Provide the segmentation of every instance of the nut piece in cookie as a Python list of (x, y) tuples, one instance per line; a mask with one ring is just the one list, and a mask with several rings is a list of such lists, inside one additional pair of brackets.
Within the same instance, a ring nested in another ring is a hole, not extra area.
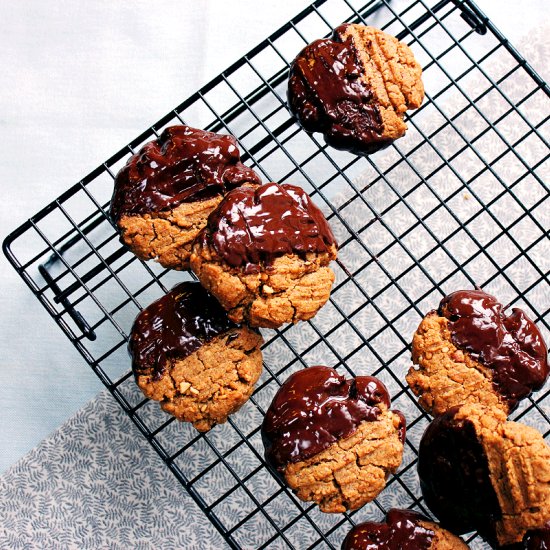
[(356, 525), (348, 534), (342, 543), (342, 550), (465, 550), (469, 547), (459, 538), (422, 515), (411, 510), (391, 509), (387, 514), (385, 523), (367, 522)]
[(207, 431), (217, 424), (223, 423), (247, 401), (262, 370), (262, 356), (260, 347), (263, 342), (260, 334), (246, 327), (240, 327), (231, 322), (217, 301), (196, 282), (185, 282), (177, 285), (167, 294), (144, 309), (137, 317), (132, 328), (129, 343), (133, 371), (138, 385), (146, 396), (160, 402), (161, 408), (180, 420), (190, 422), (200, 431)]
[(116, 176), (110, 212), (111, 217), (120, 231), (122, 241), (139, 257), (145, 260), (156, 258), (164, 267), (176, 269), (188, 269), (192, 242), (200, 230), (205, 226), (208, 215), (219, 203), (227, 191), (243, 184), (260, 184), (261, 180), (255, 172), (240, 162), (240, 155), (235, 138), (229, 135), (221, 135), (185, 126), (175, 126), (165, 129), (158, 139), (144, 145), (138, 153), (132, 156)]
[(372, 27), (355, 24), (344, 24), (335, 29), (331, 38), (317, 40), (304, 48), (293, 62), (290, 71), (288, 94), (289, 107), (302, 127), (309, 132), (322, 132), (328, 145), (362, 155), (369, 154), (388, 146), (392, 141), (404, 135), (407, 127), (403, 120), (404, 114), (408, 109), (417, 109), (421, 104), (425, 95), (421, 78), (422, 70), (409, 47), (392, 36)]
[(258, 187), (241, 187), (230, 192), (210, 216), (206, 227), (196, 239), (190, 261), (191, 267), (205, 288), (214, 295), (228, 312), (230, 319), (236, 322), (248, 322), (251, 326), (275, 328), (285, 323), (311, 319), (328, 299), (335, 275), (328, 265), (337, 256), (337, 245), (327, 221), (321, 211), (301, 188), (287, 184), (268, 183)]
[(542, 388), (549, 374), (547, 349), (540, 331), (521, 309), (514, 308), (508, 316), (503, 311), (503, 306), (492, 296), (480, 290), (460, 290), (442, 299), (437, 311), (430, 312), (422, 321), (413, 338), (412, 349), (412, 358), (417, 368), (411, 367), (406, 379), (413, 392), (418, 396), (420, 405), (427, 411), (435, 415), (441, 414), (453, 406), (469, 403), (476, 403), (499, 409), (508, 414), (515, 409), (521, 399)]
[(550, 448), (536, 429), (514, 422), (507, 422), (504, 412), (475, 405), (465, 405), (453, 408), (433, 421), (426, 430), (420, 443), (418, 469), (423, 495), (428, 506), (445, 527), (456, 533), (464, 533), (476, 530), (493, 544), (500, 545), (520, 543), (524, 538), (535, 537), (550, 519)]
[(372, 376), (361, 376), (348, 380), (329, 367), (318, 366), (307, 368), (292, 374), (279, 389), (266, 413), (262, 426), (262, 437), (265, 449), (266, 461), (302, 501), (315, 501), (323, 512), (336, 513), (356, 509), (373, 500), (384, 488), (389, 474), (395, 472), (401, 463), (405, 436), (405, 419), (399, 411), (389, 410), (389, 395), (383, 383)]

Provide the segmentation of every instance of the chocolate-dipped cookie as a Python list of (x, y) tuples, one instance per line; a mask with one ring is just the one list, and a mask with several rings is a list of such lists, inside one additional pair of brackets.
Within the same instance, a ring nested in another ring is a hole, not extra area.
[(405, 420), (401, 412), (389, 410), (389, 395), (383, 383), (372, 376), (361, 376), (348, 380), (329, 367), (317, 366), (307, 368), (292, 374), (279, 389), (266, 413), (262, 426), (262, 438), (264, 443), (266, 460), (271, 467), (302, 501), (315, 501), (322, 511), (335, 513), (359, 508), (376, 497), (385, 486), (387, 475), (395, 472), (401, 463), (405, 433)]
[(122, 241), (139, 257), (145, 260), (156, 258), (164, 267), (187, 270), (192, 242), (200, 230), (205, 226), (207, 217), (219, 203), (227, 191), (244, 184), (260, 184), (261, 180), (255, 172), (240, 162), (240, 155), (235, 138), (229, 135), (221, 135), (185, 126), (175, 126), (165, 129), (159, 138), (144, 145), (137, 154), (133, 155), (117, 175), (110, 210), (111, 217), (119, 229)]
[(223, 423), (247, 401), (262, 370), (262, 356), (260, 348), (263, 341), (260, 334), (244, 326), (238, 326), (229, 320), (226, 313), (216, 300), (196, 282), (184, 282), (177, 285), (167, 294), (144, 309), (137, 317), (132, 328), (129, 341), (129, 351), (132, 358), (132, 366), (137, 383), (146, 396), (160, 402), (162, 409), (183, 421), (191, 422), (200, 431), (207, 431), (217, 424)]
[(406, 379), (413, 392), (419, 397), (419, 402), (425, 410), (435, 415), (441, 414), (453, 406), (469, 403), (477, 403), (501, 410), (508, 414), (516, 408), (518, 402), (543, 386), (549, 375), (548, 352), (540, 331), (521, 309), (513, 308), (508, 316), (496, 298), (480, 290), (460, 290), (443, 298), (437, 311), (431, 311), (422, 321), (413, 338), (412, 349), (412, 358), (417, 368), (411, 367)]
[(392, 36), (373, 27), (354, 24), (344, 24), (335, 29), (331, 38), (317, 40), (305, 47), (291, 64), (288, 92), (289, 106), (299, 123), (307, 132), (322, 132), (328, 145), (362, 155), (369, 154), (388, 146), (391, 142), (405, 134), (407, 127), (403, 120), (404, 114), (408, 109), (417, 109), (423, 101), (424, 91), (421, 78), (422, 70), (409, 47)]
[(321, 211), (301, 188), (287, 184), (269, 183), (258, 187), (241, 187), (230, 192), (210, 216), (207, 225), (196, 238), (190, 262), (191, 267), (203, 285), (218, 299), (234, 322), (244, 321), (254, 326), (275, 328), (285, 323), (311, 319), (328, 299), (335, 275), (328, 265), (337, 256), (337, 245), (329, 225)]
[(435, 419), (427, 428), (420, 443), (418, 469), (423, 495), (430, 509), (446, 528), (456, 533), (464, 533), (477, 530), (493, 544), (500, 546), (520, 543), (524, 540), (534, 539), (550, 519), (550, 448), (536, 429), (514, 422), (507, 422), (505, 413), (476, 405), (465, 405), (453, 408)]
[(419, 513), (409, 510), (391, 509), (387, 514), (385, 523), (367, 522), (356, 525), (348, 534), (342, 543), (342, 550), (465, 550), (469, 547), (459, 538)]

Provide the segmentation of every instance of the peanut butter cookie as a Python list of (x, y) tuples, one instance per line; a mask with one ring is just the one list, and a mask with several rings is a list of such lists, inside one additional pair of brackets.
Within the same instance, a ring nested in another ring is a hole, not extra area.
[(354, 24), (345, 24), (336, 28), (331, 38), (316, 40), (301, 51), (291, 66), (288, 90), (289, 106), (300, 124), (307, 132), (322, 132), (327, 143), (338, 149), (348, 150), (361, 155), (370, 154), (389, 145), (392, 141), (404, 135), (407, 127), (403, 120), (404, 114), (408, 109), (417, 109), (421, 104), (425, 95), (421, 78), (422, 70), (409, 47), (392, 36), (373, 27)]
[(367, 522), (356, 525), (348, 534), (342, 543), (342, 550), (467, 550), (468, 546), (458, 537), (416, 512), (409, 510), (391, 509), (387, 514), (385, 523)]
[(445, 527), (458, 534), (476, 530), (492, 543), (498, 546), (521, 543), (532, 538), (543, 536), (550, 520), (550, 448), (536, 429), (514, 422), (507, 422), (505, 412), (470, 404), (451, 409), (434, 420), (428, 427), (420, 443), (418, 469), (423, 494), (428, 506)]
[(328, 299), (335, 276), (328, 265), (337, 255), (336, 241), (324, 215), (301, 188), (287, 184), (270, 183), (257, 187), (241, 187), (230, 192), (211, 215), (205, 228), (196, 239), (190, 261), (191, 267), (205, 288), (214, 295), (228, 312), (229, 318), (236, 322), (248, 322), (251, 326), (275, 328), (285, 323), (311, 319)]
[(158, 139), (144, 145), (138, 153), (132, 156), (116, 176), (110, 213), (120, 232), (122, 241), (139, 257), (145, 260), (156, 258), (163, 267), (175, 269), (188, 269), (192, 242), (198, 233), (206, 224), (207, 217), (219, 203), (227, 191), (243, 184), (258, 184), (262, 182), (255, 172), (240, 162), (240, 155), (235, 138), (228, 135), (221, 135), (185, 126), (174, 126), (166, 129)]
[(539, 330), (521, 309), (514, 308), (510, 314), (506, 315), (501, 304), (492, 296), (480, 290), (453, 292), (442, 300), (437, 311), (430, 312), (423, 320), (413, 338), (412, 349), (412, 359), (418, 368), (411, 367), (406, 379), (413, 392), (418, 396), (420, 405), (427, 411), (435, 415), (441, 414), (453, 406), (469, 403), (476, 403), (501, 410), (507, 414), (514, 410), (520, 401), (543, 386), (549, 374), (546, 346)]
[(199, 283), (185, 282), (176, 286), (166, 295), (145, 308), (137, 317), (132, 328), (129, 345), (133, 369), (137, 383), (146, 396), (160, 402), (161, 408), (180, 420), (190, 422), (200, 431), (207, 431), (217, 424), (223, 423), (247, 401), (262, 370), (262, 356), (260, 348), (263, 341), (260, 334), (246, 327), (240, 327), (231, 322), (217, 301), (204, 290)]
[(348, 381), (331, 368), (318, 366), (304, 369), (291, 375), (278, 391), (267, 412), (262, 425), (262, 434), (267, 462), (301, 500), (316, 502), (323, 512), (335, 513), (356, 509), (373, 500), (385, 486), (388, 475), (395, 472), (401, 463), (405, 433), (405, 420), (401, 412), (389, 410), (389, 396), (385, 387), (378, 379), (366, 375)]

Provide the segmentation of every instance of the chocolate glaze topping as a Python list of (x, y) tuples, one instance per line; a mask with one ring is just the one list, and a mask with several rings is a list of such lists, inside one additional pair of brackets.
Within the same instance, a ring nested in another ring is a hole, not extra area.
[(497, 497), (490, 479), (488, 461), (481, 443), (478, 439), (473, 424), (468, 420), (458, 421), (454, 416), (459, 407), (453, 407), (441, 416), (432, 421), (424, 433), (419, 446), (418, 471), (422, 492), (428, 506), (441, 522), (442, 526), (456, 533), (465, 533), (476, 529), (485, 536), (494, 537), (493, 524), (502, 516)]
[(544, 385), (549, 373), (547, 349), (540, 331), (521, 309), (514, 308), (509, 316), (504, 314), (502, 305), (492, 296), (480, 290), (463, 290), (452, 293), (441, 301), (438, 314), (447, 318), (452, 340), (456, 346), (465, 350), (475, 359), (493, 370), (493, 386), (508, 403), (511, 411), (515, 408), (519, 401)]
[[(360, 376), (350, 380), (338, 374), (335, 369), (322, 366), (316, 366), (304, 369), (291, 375), (280, 388), (267, 411), (262, 426), (262, 437), (266, 452), (266, 459), (274, 469), (281, 471), (287, 464), (307, 459), (319, 453), (340, 439), (352, 435), (363, 421), (375, 421), (381, 413), (380, 405), (388, 409), (390, 401), (387, 390), (381, 381), (371, 376)], [(399, 432), (404, 438), (404, 428)]]
[(132, 156), (116, 176), (114, 192), (111, 203), (111, 216), (116, 222), (124, 215), (131, 215), (162, 211), (172, 209), (182, 203), (203, 200), (225, 192), (247, 182), (260, 184), (261, 180), (255, 172), (241, 163), (236, 140), (233, 136), (216, 134), (187, 126), (173, 126), (164, 130), (159, 139), (148, 143), (136, 154)]
[(207, 226), (197, 238), (205, 245), (210, 244), (229, 265), (235, 267), (243, 267), (249, 271), (256, 271), (259, 264), (268, 263), (278, 256), (294, 253), (303, 254), (310, 252), (325, 252), (336, 242), (329, 225), (323, 214), (301, 188), (287, 184), (268, 183), (255, 188), (245, 187), (233, 190), (222, 201), (219, 206), (209, 217)]
[(161, 378), (169, 361), (176, 358), (182, 359), (190, 355), (204, 344), (215, 337), (236, 327), (228, 318), (226, 313), (216, 300), (197, 282), (184, 282), (175, 286), (169, 293), (152, 303), (137, 316), (132, 328), (128, 347), (132, 360), (132, 365), (135, 375), (152, 375), (156, 381)]
[(520, 548), (526, 550), (550, 550), (550, 519), (543, 527), (528, 531), (524, 537), (522, 542)]
[(342, 550), (429, 550), (434, 536), (434, 531), (420, 525), (419, 521), (429, 521), (426, 517), (416, 512), (408, 510), (393, 509), (388, 512), (385, 523), (366, 522), (356, 525), (348, 534), (342, 543)]
[(332, 38), (317, 40), (302, 50), (291, 65), (288, 92), (289, 106), (301, 125), (307, 132), (322, 132), (328, 144), (338, 149), (348, 150), (357, 154), (368, 154), (388, 146), (392, 141), (382, 137), (384, 128), (377, 101), (370, 87), (363, 79), (364, 71), (351, 37), (344, 39), (344, 35), (347, 25), (341, 25), (334, 30)]

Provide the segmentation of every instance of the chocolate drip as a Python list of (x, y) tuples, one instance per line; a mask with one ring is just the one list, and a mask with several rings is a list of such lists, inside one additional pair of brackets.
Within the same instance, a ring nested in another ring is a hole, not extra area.
[(405, 443), (406, 435), (406, 419), (404, 415), (401, 411), (397, 410), (392, 410), (393, 413), (397, 415), (400, 419), (400, 423), (398, 427), (398, 434), (400, 439), (403, 444)]
[(164, 130), (159, 139), (148, 143), (136, 154), (132, 156), (116, 176), (114, 192), (111, 203), (111, 216), (116, 222), (124, 215), (132, 215), (163, 211), (175, 208), (181, 203), (204, 200), (222, 194), (246, 182), (260, 184), (261, 180), (255, 172), (240, 162), (240, 155), (235, 137), (228, 135), (220, 135), (187, 126), (173, 126)]
[(385, 523), (366, 522), (357, 525), (349, 532), (342, 544), (342, 550), (429, 550), (434, 536), (434, 531), (422, 526), (419, 521), (430, 521), (419, 513), (408, 510), (393, 509), (388, 512)]
[(418, 471), (422, 492), (428, 506), (441, 522), (443, 526), (456, 533), (464, 533), (475, 530), (485, 535), (494, 536), (493, 529), (494, 523), (502, 516), (497, 497), (490, 479), (488, 461), (481, 443), (478, 438), (473, 424), (468, 420), (457, 421), (454, 416), (459, 407), (454, 407), (433, 421), (425, 431), (419, 446)]
[(301, 188), (287, 184), (269, 183), (255, 188), (245, 187), (234, 190), (225, 197), (216, 210), (209, 217), (207, 226), (198, 239), (205, 245), (211, 244), (219, 255), (232, 267), (243, 267), (248, 271), (257, 271), (259, 264), (271, 262), (275, 257), (293, 253), (304, 254), (308, 252), (325, 252), (334, 244), (335, 240), (329, 225), (321, 211)]
[(161, 378), (169, 361), (176, 358), (182, 359), (190, 355), (213, 338), (236, 327), (228, 318), (226, 313), (215, 299), (197, 282), (184, 282), (177, 285), (167, 294), (151, 304), (138, 315), (132, 327), (128, 348), (132, 359), (132, 367), (136, 375), (151, 375), (156, 380)]
[(351, 37), (344, 38), (347, 25), (342, 25), (334, 30), (332, 38), (317, 40), (302, 50), (291, 66), (288, 91), (288, 100), (291, 109), (304, 129), (309, 132), (322, 132), (327, 143), (338, 149), (348, 150), (357, 154), (368, 154), (387, 146), (392, 141), (382, 136), (384, 128), (377, 101), (370, 87), (364, 80), (364, 71)]
[(375, 421), (381, 413), (380, 405), (387, 409), (390, 402), (388, 392), (380, 380), (370, 376), (360, 376), (348, 381), (334, 369), (322, 366), (307, 368), (292, 374), (277, 392), (265, 416), (262, 426), (262, 437), (266, 451), (266, 460), (276, 469), (280, 470), (287, 464), (307, 459), (319, 453), (340, 439), (352, 435), (363, 421)]
[(504, 314), (502, 305), (492, 296), (480, 290), (462, 291), (452, 293), (441, 301), (438, 314), (447, 318), (452, 341), (456, 346), (465, 350), (474, 358), (493, 370), (493, 386), (507, 401), (512, 411), (519, 401), (544, 385), (549, 373), (547, 349), (540, 331), (521, 309), (514, 308), (509, 316)]

